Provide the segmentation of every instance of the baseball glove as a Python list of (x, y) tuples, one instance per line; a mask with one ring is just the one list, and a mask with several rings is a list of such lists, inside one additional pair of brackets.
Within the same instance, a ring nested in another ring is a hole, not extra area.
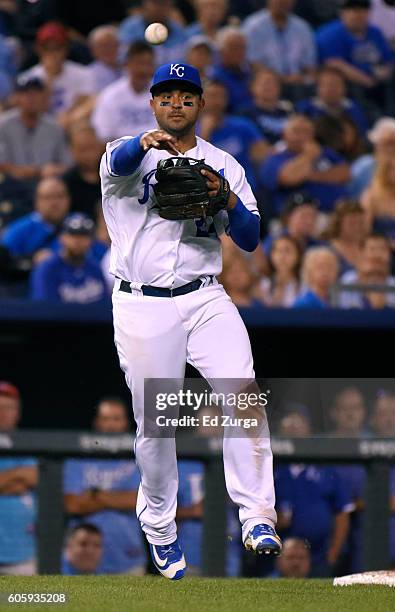
[[(205, 164), (204, 160), (197, 160), (192, 158), (178, 157), (172, 157), (158, 161), (155, 177), (157, 182), (153, 187), (159, 210), (159, 214), (162, 218), (170, 220), (182, 220), (212, 217), (227, 206), (230, 194), (229, 182), (209, 165)], [(215, 197), (209, 196), (206, 178), (201, 172), (202, 168), (213, 173), (220, 179), (220, 187)]]

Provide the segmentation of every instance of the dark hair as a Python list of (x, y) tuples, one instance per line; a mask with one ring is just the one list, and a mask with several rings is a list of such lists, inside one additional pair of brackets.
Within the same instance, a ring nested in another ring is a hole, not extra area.
[(126, 59), (130, 59), (135, 56), (144, 53), (148, 53), (152, 56), (154, 56), (154, 49), (146, 42), (141, 40), (137, 40), (131, 44), (128, 48), (126, 55)]
[(80, 523), (69, 529), (66, 534), (66, 541), (69, 541), (78, 531), (82, 530), (87, 532), (88, 533), (98, 535), (102, 537), (102, 532), (100, 528), (99, 528), (95, 525), (91, 523), (86, 522), (84, 523)]
[(344, 140), (343, 135), (343, 128), (339, 119), (326, 114), (322, 114), (314, 119), (314, 130), (316, 139), (321, 146), (328, 147), (339, 152), (342, 150)]
[(390, 243), (390, 242), (386, 235), (376, 232), (370, 232), (366, 237), (363, 242), (363, 247), (366, 246), (367, 242), (370, 240), (380, 240), (386, 243), (386, 245), (389, 251), (391, 250)]
[(297, 260), (294, 267), (293, 272), (297, 279), (299, 277), (302, 260), (302, 256), (303, 254), (300, 246), (296, 239), (289, 235), (285, 234), (278, 236), (274, 239), (270, 248), (269, 257), (269, 264), (270, 276), (273, 277), (275, 270), (272, 260), (272, 253), (277, 243), (281, 240), (285, 240), (292, 244), (296, 250), (297, 256)]
[(341, 223), (342, 225), (343, 220), (347, 215), (356, 213), (363, 214), (364, 210), (358, 200), (350, 199), (342, 199), (337, 202), (334, 210), (332, 214), (328, 230), (323, 236), (328, 240), (334, 239), (338, 237), (340, 233)]

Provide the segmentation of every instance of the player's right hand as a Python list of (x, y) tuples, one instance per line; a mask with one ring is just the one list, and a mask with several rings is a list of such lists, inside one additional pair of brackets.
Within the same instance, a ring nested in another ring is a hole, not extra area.
[(176, 147), (177, 139), (169, 134), (163, 130), (158, 130), (154, 129), (146, 132), (142, 135), (140, 139), (140, 143), (144, 151), (147, 151), (151, 148), (168, 150), (171, 153), (177, 156), (179, 152)]

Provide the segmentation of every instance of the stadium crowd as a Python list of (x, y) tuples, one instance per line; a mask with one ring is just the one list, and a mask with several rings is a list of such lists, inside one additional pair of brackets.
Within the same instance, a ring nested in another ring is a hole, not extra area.
[[(135, 135), (155, 126), (149, 103), (149, 84), (158, 63), (186, 61), (196, 66), (204, 79), (206, 105), (199, 122), (198, 134), (233, 155), (243, 166), (254, 191), (262, 217), (262, 243), (252, 255), (241, 252), (227, 236), (222, 236), (224, 259), (222, 282), (239, 307), (382, 308), (394, 307), (395, 261), (395, 100), (395, 3), (390, 0), (218, 0), (117, 0), (99, 8), (89, 0), (78, 13), (65, 0), (1, 0), (0, 13), (0, 297), (86, 304), (108, 303), (113, 281), (109, 274), (109, 239), (101, 212), (98, 164), (107, 141), (127, 134)], [(144, 41), (145, 25), (158, 21), (166, 24), (170, 35), (164, 44), (154, 47)]]
[[(226, 576), (296, 577), (322, 577), (361, 571), (363, 567), (363, 523), (365, 500), (366, 470), (362, 465), (316, 465), (291, 463), (275, 465), (276, 508), (278, 515), (278, 530), (284, 539), (284, 553), (274, 564), (260, 558), (244, 554), (236, 508), (228, 499), (226, 529)], [(134, 461), (121, 459), (69, 459), (63, 462), (64, 546), (60, 568), (64, 575), (93, 574), (125, 574), (140, 576), (153, 570), (135, 511), (139, 481), (139, 471)], [(279, 409), (268, 413), (273, 433), (286, 438), (321, 436), (341, 438), (395, 437), (395, 390), (376, 389), (374, 397), (368, 397), (360, 387), (348, 386), (340, 389), (331, 399), (325, 411), (316, 405), (285, 400)], [(39, 476), (37, 460), (27, 457), (0, 457), (0, 575), (37, 574), (37, 512), (36, 489)], [(202, 568), (204, 482), (204, 463), (197, 460), (180, 459), (178, 463), (179, 483), (177, 516), (178, 534), (187, 558), (190, 575), (200, 575)], [(130, 431), (129, 407), (118, 397), (105, 397), (97, 404), (92, 421), (93, 432), (123, 434)], [(0, 382), (0, 434), (16, 431), (21, 418), (21, 399), (19, 390), (12, 383)], [(390, 555), (395, 568), (395, 467), (391, 467), (390, 526)], [(192, 435), (221, 435), (221, 430), (202, 428)]]

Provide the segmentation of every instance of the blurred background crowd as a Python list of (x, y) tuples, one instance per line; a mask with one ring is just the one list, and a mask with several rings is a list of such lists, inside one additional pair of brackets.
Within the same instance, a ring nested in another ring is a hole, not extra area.
[[(262, 242), (253, 254), (244, 254), (226, 237), (222, 237), (224, 256), (222, 282), (239, 307), (390, 308), (395, 304), (394, 250), (395, 246), (395, 4), (394, 0), (152, 0), (116, 0), (98, 4), (90, 0), (78, 3), (63, 0), (0, 0), (0, 297), (86, 304), (108, 303), (113, 279), (108, 275), (109, 239), (101, 212), (98, 164), (107, 141), (155, 127), (149, 104), (151, 78), (156, 65), (169, 61), (186, 61), (196, 66), (204, 79), (206, 105), (198, 125), (198, 134), (233, 155), (243, 166), (255, 193), (262, 216)], [(166, 23), (170, 35), (164, 44), (153, 48), (144, 41), (144, 30), (150, 22)]]
[[(275, 562), (244, 552), (236, 507), (228, 499), (226, 517), (226, 576), (293, 577), (298, 578), (340, 575), (361, 571), (363, 567), (363, 525), (365, 502), (366, 469), (361, 464), (325, 465), (278, 463), (275, 467), (276, 505), (278, 516), (278, 530), (285, 542), (283, 555)], [(62, 557), (62, 573), (66, 575), (89, 574), (127, 574), (139, 576), (153, 570), (135, 511), (140, 476), (135, 462), (130, 459), (69, 459), (63, 462), (64, 547)], [(355, 385), (341, 386), (327, 398), (324, 407), (315, 392), (308, 389), (302, 396), (291, 386), (278, 403), (267, 410), (272, 433), (288, 439), (315, 436), (341, 438), (395, 437), (395, 387), (383, 389), (378, 386), (380, 382), (374, 379), (370, 389)], [(37, 573), (36, 508), (36, 490), (39, 474), (37, 461), (33, 458), (1, 456), (0, 461), (0, 575)], [(179, 481), (177, 518), (178, 532), (188, 563), (189, 575), (200, 575), (202, 564), (204, 493), (204, 463), (196, 460), (179, 459), (178, 463)], [(103, 397), (92, 412), (92, 431), (98, 434), (130, 432), (130, 407), (119, 397)], [(16, 431), (23, 416), (20, 390), (9, 382), (0, 382), (0, 433), (5, 434)], [(392, 567), (395, 568), (395, 467), (391, 467), (390, 483), (390, 521), (389, 542)], [(220, 436), (222, 431), (203, 427), (192, 433), (198, 436)], [(199, 413), (216, 414), (212, 410), (202, 408)]]

